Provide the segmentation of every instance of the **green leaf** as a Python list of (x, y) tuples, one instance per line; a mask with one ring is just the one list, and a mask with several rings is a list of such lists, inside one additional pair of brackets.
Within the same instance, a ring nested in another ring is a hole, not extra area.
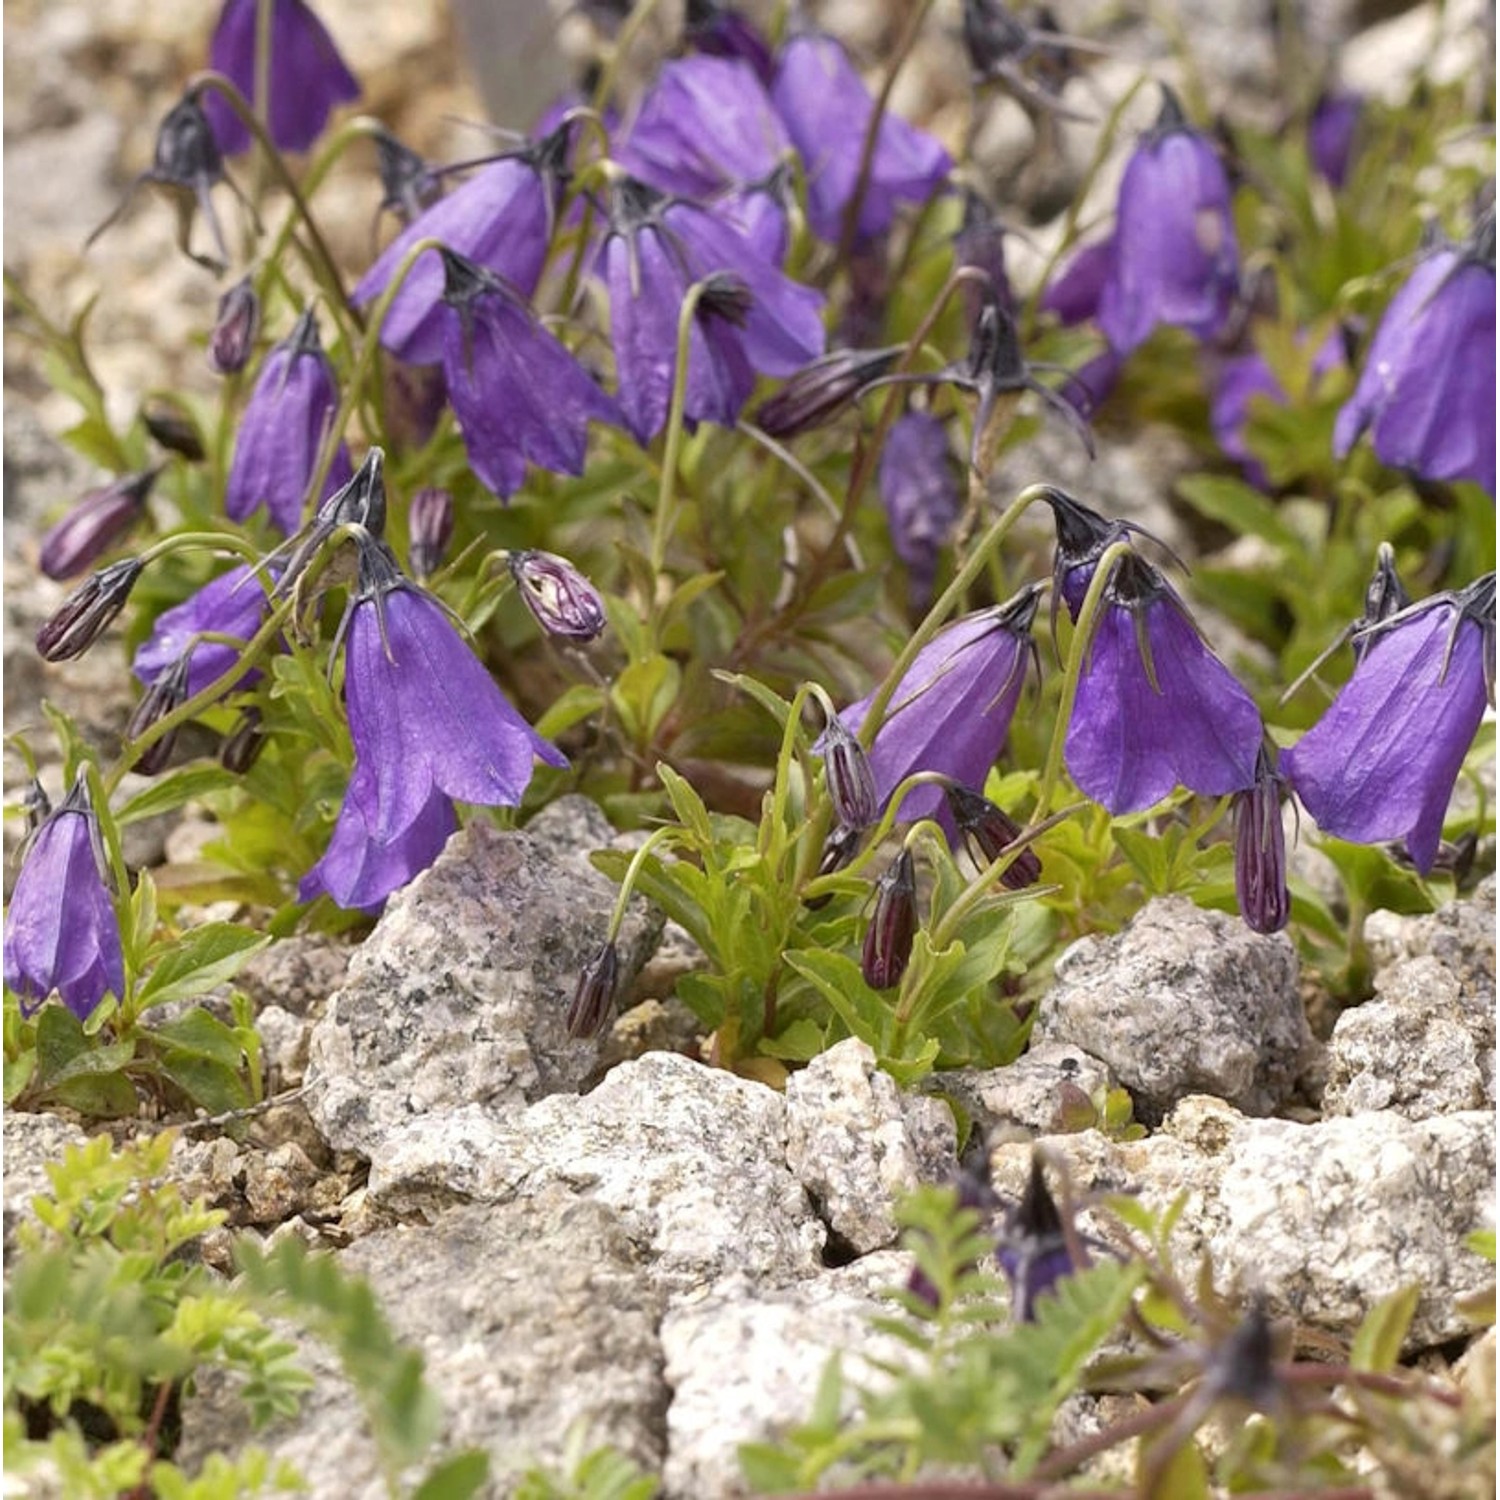
[(441, 1462), (412, 1493), (411, 1500), (467, 1500), (477, 1492), (489, 1477), (489, 1456), (483, 1450), (466, 1450)]
[(231, 923), (218, 922), (194, 929), (160, 960), (137, 992), (136, 1003), (140, 1010), (172, 1000), (195, 997), (204, 994), (232, 978), (252, 956), (270, 945), (272, 939)]
[(1474, 1230), (1464, 1241), (1465, 1247), (1492, 1263), (1496, 1263), (1497, 1247), (1497, 1234), (1494, 1228)]
[(91, 1043), (78, 1019), (62, 1003), (48, 1003), (43, 1006), (37, 1018), (36, 1047), (39, 1081), (44, 1088), (65, 1069), (75, 1058), (89, 1050)]
[(846, 954), (829, 951), (807, 950), (786, 953), (786, 963), (815, 987), (853, 1035), (866, 1042), (879, 1054), (884, 1052), (892, 1015), (892, 1000), (866, 984), (858, 964)]
[(172, 1050), (164, 1054), (159, 1065), (162, 1073), (200, 1107), (212, 1116), (244, 1108), (251, 1102), (248, 1087), (236, 1069), (195, 1053)]
[(232, 1070), (238, 1070), (243, 1064), (242, 1046), (234, 1031), (202, 1008), (194, 1008), (181, 1018), (146, 1030), (146, 1034), (172, 1050), (215, 1061)]
[(49, 1091), (50, 1099), (88, 1116), (98, 1118), (127, 1118), (136, 1115), (140, 1107), (140, 1101), (130, 1080), (123, 1072), (116, 1071), (69, 1078)]
[(544, 738), (553, 738), (563, 733), (602, 709), (607, 701), (607, 694), (603, 689), (591, 684), (575, 684), (564, 691), (535, 725), (536, 732)]
[(1350, 1364), (1355, 1369), (1378, 1373), (1388, 1373), (1397, 1366), (1403, 1344), (1420, 1300), (1421, 1286), (1414, 1283), (1384, 1298), (1373, 1307), (1363, 1320), (1355, 1336), (1351, 1349)]
[(21, 1053), (14, 1059), (7, 1057), (4, 1061), (3, 1101), (8, 1106), (24, 1091), (34, 1073), (37, 1062), (37, 1053), (33, 1048)]
[(676, 702), (682, 679), (682, 669), (676, 661), (658, 652), (630, 664), (616, 677), (611, 696), (629, 738), (639, 746), (649, 745), (661, 723)]
[(238, 778), (217, 764), (206, 765), (198, 764), (181, 768), (153, 781), (147, 787), (124, 803), (116, 815), (119, 826), (123, 827), (135, 822), (176, 810), (188, 802), (238, 785)]

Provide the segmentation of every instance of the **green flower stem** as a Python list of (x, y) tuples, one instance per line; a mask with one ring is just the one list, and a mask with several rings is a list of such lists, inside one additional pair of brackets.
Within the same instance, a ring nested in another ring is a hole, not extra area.
[(870, 749), (883, 722), (892, 697), (918, 654), (932, 639), (986, 565), (986, 561), (1024, 512), (1045, 493), (1048, 487), (1040, 484), (1025, 488), (981, 538), (973, 552), (915, 631), (893, 664), (875, 695), (860, 730), (859, 740), (866, 749)]
[(679, 831), (673, 826), (664, 826), (656, 829), (647, 837), (635, 852), (625, 873), (612, 911), (606, 938), (607, 942), (613, 943), (617, 938), (635, 882), (648, 856), (656, 846), (673, 838)]
[(591, 101), (592, 109), (601, 116), (613, 93), (620, 66), (637, 38), (658, 7), (659, 0), (640, 0), (631, 9), (615, 40), (606, 64), (601, 73)]
[(270, 119), (270, 86), (272, 63), (273, 20), (277, 0), (257, 0), (255, 23), (255, 62), (253, 82), (253, 106), (256, 117), (268, 128)]
[(146, 566), (173, 552), (200, 549), (210, 549), (240, 556), (253, 564), (261, 561), (262, 553), (255, 545), (245, 538), (230, 532), (183, 532), (163, 538), (139, 554), (138, 561)]
[(673, 384), (666, 431), (650, 558), (653, 573), (662, 573), (675, 515), (674, 501), (677, 471), (684, 434), (684, 414), (693, 325), (701, 299), (708, 285), (707, 281), (699, 281), (689, 287), (679, 311)]
[[(815, 900), (822, 895), (836, 893), (839, 880), (858, 875), (868, 865), (895, 825), (903, 800), (915, 788), (926, 785), (946, 786), (951, 780), (945, 773), (924, 771), (912, 774), (899, 783), (891, 794), (880, 819), (867, 834), (862, 850), (846, 867), (827, 875), (799, 881), (799, 890), (803, 900)], [(810, 846), (820, 851), (821, 839)]]
[[(751, 423), (742, 419), (736, 422), (736, 431), (770, 453), (804, 483), (835, 522), (839, 520), (840, 508), (833, 496), (811, 471), (784, 445)], [(852, 568), (863, 570), (865, 563), (853, 536), (845, 535), (844, 546)]]
[(275, 177), (291, 199), (296, 215), (304, 224), (311, 247), (309, 266), (329, 296), (340, 317), (351, 317), (359, 327), (360, 315), (349, 303), (340, 272), (296, 182), (255, 111), (228, 78), (214, 71), (202, 71), (193, 75), (188, 86), (189, 94), (211, 89), (224, 100), (255, 138), (265, 159), (271, 166)]
[(933, 0), (920, 0), (909, 15), (905, 29), (897, 44), (870, 117), (862, 144), (859, 170), (854, 189), (844, 213), (836, 263), (847, 266), (858, 235), (858, 222), (869, 188), (880, 127), (885, 116), (897, 77), (918, 40), (921, 29), (932, 7)]
[(1069, 651), (1057, 716), (1045, 766), (1044, 775), (1033, 816), (1038, 821), (1046, 816), (1062, 767), (1065, 740), (1076, 699), (1083, 663), (1091, 644), (1097, 618), (1105, 590), (1117, 562), (1132, 551), (1131, 544), (1124, 540), (1111, 543), (1098, 560), (1077, 620)]

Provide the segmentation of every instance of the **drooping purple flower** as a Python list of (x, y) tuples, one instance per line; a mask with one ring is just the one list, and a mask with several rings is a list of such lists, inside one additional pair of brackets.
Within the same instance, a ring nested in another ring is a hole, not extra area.
[(1245, 923), (1256, 933), (1269, 934), (1282, 930), (1290, 919), (1291, 899), (1287, 883), (1285, 839), (1281, 810), (1286, 780), (1278, 773), (1275, 751), (1263, 745), (1253, 785), (1235, 796), (1235, 879), (1238, 904)]
[[(493, 162), (420, 214), (391, 242), (357, 284), (351, 300), (364, 307), (380, 296), (413, 246), (429, 237), (497, 275), (528, 299), (534, 292), (546, 258), (568, 151), (569, 128), (565, 126), (524, 149)], [(444, 271), (437, 256), (423, 254), (409, 271), (393, 300), (381, 328), (381, 344), (408, 364), (431, 364), (441, 360), (446, 319), (443, 305)]]
[(581, 475), (586, 457), (588, 423), (592, 420), (623, 426), (624, 416), (615, 402), (598, 387), (567, 350), (534, 317), (514, 292), (484, 268), (446, 249), (442, 253), (447, 319), (442, 350), (445, 381), (474, 473), (504, 500), (523, 485), (528, 463), (559, 473)]
[(1064, 326), (1073, 326), (1096, 318), (1104, 288), (1113, 271), (1114, 257), (1113, 238), (1108, 238), (1077, 249), (1043, 292), (1039, 302), (1040, 309), (1054, 314)]
[[(816, 235), (835, 244), (841, 238), (844, 218), (860, 177), (864, 141), (875, 106), (871, 94), (841, 45), (829, 35), (808, 31), (791, 36), (781, 48), (771, 88), (772, 99), (806, 165), (809, 220)], [(922, 204), (944, 187), (953, 162), (935, 139), (887, 110), (880, 121), (856, 228), (858, 239), (873, 239), (890, 228), (900, 203)]]
[(1356, 390), (1337, 415), (1333, 451), (1343, 458), (1368, 428), (1377, 455), (1384, 464), (1436, 480), (1470, 480), (1495, 494), (1496, 414), (1495, 355), (1496, 307), (1494, 219), (1490, 215), (1465, 247), (1443, 246), (1428, 254), (1393, 298), (1371, 342)]
[(19, 996), (23, 1014), (30, 1014), (55, 991), (78, 1020), (85, 1020), (107, 993), (122, 997), (125, 985), (123, 952), (116, 915), (106, 883), (96, 820), (84, 778), (81, 774), (66, 798), (40, 825), (19, 873), (6, 917), (3, 950), (4, 981)]
[(1037, 1299), (1052, 1291), (1058, 1281), (1076, 1270), (1059, 1207), (1047, 1187), (1039, 1155), (1034, 1154), (1028, 1183), (1020, 1200), (1009, 1210), (1000, 1233), (997, 1258), (1013, 1290), (1013, 1317), (1018, 1323), (1035, 1321)]
[[(302, 0), (271, 0), (268, 127), (273, 142), (282, 151), (305, 151), (321, 133), (332, 110), (359, 97), (360, 88), (323, 24)], [(226, 0), (210, 45), (211, 67), (228, 77), (251, 104), (256, 104), (255, 91), (259, 0)], [(251, 133), (224, 101), (212, 94), (206, 104), (219, 145), (226, 155), (234, 155), (250, 147)]]
[(1231, 213), (1229, 181), (1211, 141), (1189, 128), (1174, 97), (1166, 90), (1158, 123), (1140, 142), (1125, 171), (1119, 191), (1111, 268), (1100, 293), (1098, 323), (1114, 350), (1125, 355), (1135, 350), (1160, 323), (1182, 327), (1203, 339), (1216, 334), (1228, 315), (1238, 286), (1238, 247)]
[(1326, 834), (1361, 843), (1403, 839), (1413, 864), (1424, 873), (1433, 867), (1453, 786), (1489, 701), (1494, 701), (1495, 576), (1492, 572), (1461, 592), (1439, 594), (1361, 628), (1355, 638), (1363, 647), (1354, 672), (1320, 720), (1281, 759), (1287, 775), (1306, 809)]
[(665, 424), (675, 372), (678, 317), (690, 285), (711, 280), (709, 292), (701, 298), (691, 335), (684, 410), (687, 420), (733, 425), (759, 374), (789, 375), (823, 351), (822, 295), (792, 281), (768, 264), (742, 236), (705, 207), (667, 198), (633, 178), (615, 182), (610, 226), (603, 250), (603, 275), (609, 292), (611, 331), (619, 377), (619, 402), (631, 432), (644, 444)]
[(435, 599), (405, 579), (386, 546), (368, 537), (360, 543), (360, 587), (346, 619), (344, 694), (356, 761), (329, 848), (298, 887), (303, 900), (324, 892), (345, 908), (371, 909), (432, 862), (455, 825), (452, 801), (511, 806), (518, 804), (531, 778), (535, 757), (560, 768), (567, 761), (554, 747), (537, 735), (511, 705)]
[[(952, 1185), (956, 1191), (956, 1210), (973, 1210), (979, 1215), (981, 1228), (985, 1227), (999, 1206), (999, 1200), (989, 1183), (987, 1158), (980, 1157), (977, 1171), (961, 1165)], [(938, 1308), (941, 1300), (940, 1291), (918, 1264), (912, 1268), (907, 1280), (907, 1290), (932, 1308)], [(968, 1271), (976, 1269), (976, 1262), (971, 1261), (963, 1268)]]
[(1184, 604), (1159, 571), (1133, 553), (1115, 562), (1081, 672), (1073, 713), (1064, 744), (1069, 773), (1083, 792), (1115, 815), (1144, 810), (1165, 798), (1178, 784), (1205, 795), (1223, 795), (1252, 786), (1263, 733), (1259, 711), (1245, 690), (1205, 644)]
[(945, 424), (929, 413), (914, 411), (904, 413), (890, 429), (879, 463), (878, 482), (894, 550), (909, 570), (912, 595), (918, 602), (931, 596), (939, 552), (959, 512), (960, 496)]
[[(869, 751), (880, 805), (884, 807), (898, 783), (917, 771), (939, 772), (970, 786), (982, 786), (1004, 743), (1025, 681), (1027, 664), (1035, 651), (1029, 634), (1042, 589), (1032, 584), (1007, 603), (965, 616), (944, 628), (919, 652), (890, 700), (890, 707)], [(918, 786), (904, 797), (898, 814), (902, 823), (936, 817), (955, 843), (957, 835), (940, 786)], [(857, 733), (864, 722), (873, 694), (848, 707), (839, 716), (846, 728)]]
[(131, 530), (143, 514), (146, 501), (161, 470), (157, 468), (120, 477), (108, 485), (89, 492), (47, 531), (40, 545), (38, 563), (43, 575), (58, 581), (73, 577), (93, 565)]
[(1124, 365), (1123, 357), (1107, 346), (1104, 350), (1070, 373), (1070, 378), (1061, 388), (1061, 394), (1085, 422), (1092, 421), (1117, 384)]
[[(266, 357), (251, 397), (241, 417), (225, 493), (225, 510), (232, 520), (243, 521), (264, 503), (274, 524), (287, 535), (297, 531), (322, 444), (339, 403), (335, 373), (321, 347), (316, 317), (310, 308), (302, 314), (292, 334)], [(348, 483), (353, 471), (346, 445), (340, 442), (319, 498), (325, 498)]]
[(1335, 90), (1323, 94), (1316, 103), (1307, 127), (1308, 154), (1312, 164), (1321, 176), (1336, 189), (1343, 186), (1352, 160), (1355, 141), (1366, 103), (1360, 94)]
[[(137, 649), (131, 668), (138, 680), (149, 687), (191, 649), (185, 695), (193, 697), (230, 670), (242, 648), (264, 624), (269, 606), (265, 583), (249, 565), (240, 565), (218, 576), (179, 604), (163, 612), (156, 620), (151, 636)], [(223, 641), (198, 640), (206, 632), (239, 640), (240, 648)], [(259, 670), (250, 670), (238, 685), (246, 686), (259, 678)], [(281, 568), (273, 563), (266, 569), (271, 579), (280, 576)]]
[(772, 78), (774, 66), (769, 46), (760, 32), (748, 19), (731, 7), (718, 4), (716, 0), (687, 0), (685, 22), (685, 40), (699, 52), (711, 56), (737, 59), (749, 65), (761, 83), (768, 87)]

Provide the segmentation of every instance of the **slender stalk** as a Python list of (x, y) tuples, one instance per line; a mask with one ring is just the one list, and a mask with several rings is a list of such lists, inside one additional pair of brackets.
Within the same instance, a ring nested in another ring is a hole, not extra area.
[(707, 280), (689, 286), (678, 315), (674, 377), (665, 436), (661, 474), (650, 558), (653, 572), (660, 573), (663, 569), (673, 521), (676, 479), (684, 433), (684, 413), (691, 349), (691, 338), (699, 304), (707, 288)]
[(617, 938), (635, 882), (648, 854), (658, 845), (675, 836), (677, 831), (674, 827), (664, 826), (656, 829), (646, 838), (635, 852), (622, 880), (611, 916), (606, 938), (607, 942), (614, 942)]
[(591, 103), (595, 112), (602, 114), (613, 92), (621, 64), (632, 46), (657, 8), (659, 0), (640, 0), (632, 8), (616, 37), (607, 62), (599, 78)]

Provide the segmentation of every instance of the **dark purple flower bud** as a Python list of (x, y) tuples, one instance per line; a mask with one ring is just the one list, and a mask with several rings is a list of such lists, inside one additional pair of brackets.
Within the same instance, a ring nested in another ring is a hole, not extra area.
[[(241, 418), (225, 492), (225, 511), (234, 521), (243, 521), (264, 503), (274, 524), (289, 536), (301, 527), (308, 488), (314, 475), (321, 447), (339, 404), (334, 369), (322, 351), (315, 316), (310, 309), (301, 316), (290, 338), (275, 347), (265, 361)], [(325, 498), (348, 483), (353, 473), (346, 445), (341, 442), (318, 499)]]
[[(150, 683), (127, 723), (124, 736), (127, 743), (132, 742), (186, 701), (190, 658), (193, 652), (191, 647)], [(174, 727), (152, 743), (134, 762), (134, 769), (141, 775), (154, 776), (166, 769), (179, 732)]]
[(1364, 97), (1350, 92), (1332, 91), (1320, 96), (1309, 120), (1307, 140), (1309, 157), (1314, 168), (1336, 189), (1343, 187), (1353, 156), (1355, 143), (1364, 109)]
[(373, 133), (383, 194), (380, 210), (390, 210), (404, 225), (408, 225), (441, 198), (443, 190), (441, 178), (422, 157), (387, 130), (380, 128)]
[[(810, 31), (791, 36), (779, 51), (771, 95), (791, 139), (807, 165), (808, 217), (815, 234), (834, 244), (842, 235), (843, 221), (860, 176), (863, 145), (875, 107), (870, 92), (841, 45), (828, 35)], [(856, 227), (856, 238), (870, 240), (889, 230), (900, 203), (922, 204), (945, 186), (953, 162), (937, 140), (888, 110), (881, 117)]]
[(420, 581), (430, 577), (442, 564), (454, 531), (454, 503), (451, 493), (442, 488), (426, 487), (412, 495), (408, 511), (409, 559), (413, 575)]
[(960, 227), (953, 239), (955, 267), (972, 268), (982, 271), (987, 279), (987, 286), (968, 286), (964, 291), (971, 321), (977, 320), (990, 296), (996, 299), (1007, 312), (1014, 314), (1014, 297), (1006, 269), (1004, 250), (1004, 227), (983, 197), (971, 188), (964, 188), (964, 215)]
[(770, 48), (758, 29), (745, 17), (731, 7), (718, 4), (716, 0), (687, 0), (685, 34), (686, 41), (699, 52), (715, 57), (734, 58), (748, 64), (763, 85), (769, 86), (774, 69)]
[(245, 277), (227, 290), (220, 298), (215, 324), (209, 336), (207, 355), (210, 368), (219, 375), (230, 375), (243, 369), (251, 357), (260, 325), (261, 315), (260, 302), (250, 278)]
[(830, 718), (820, 742), (820, 752), (824, 760), (826, 785), (840, 826), (860, 831), (875, 822), (879, 811), (874, 776), (866, 753), (858, 740), (838, 718)]
[(344, 696), (356, 761), (329, 847), (298, 887), (303, 901), (325, 893), (345, 908), (371, 909), (433, 862), (456, 825), (453, 800), (489, 805), (517, 806), (532, 776), (534, 757), (561, 768), (567, 760), (518, 715), (435, 599), (404, 578), (386, 545), (366, 536), (360, 542), (360, 584), (341, 628), (345, 644)]
[[(561, 186), (565, 180), (569, 130), (565, 125), (538, 142), (492, 162), (419, 215), (387, 247), (355, 287), (351, 300), (363, 307), (378, 299), (413, 246), (421, 239), (432, 238), (499, 277), (525, 299), (534, 292), (545, 261)], [(381, 344), (410, 365), (434, 364), (442, 360), (447, 314), (443, 302), (446, 278), (443, 263), (437, 255), (422, 255), (404, 278), (381, 328)]]
[(43, 659), (52, 662), (74, 659), (89, 649), (122, 610), (144, 567), (138, 559), (127, 557), (94, 573), (72, 593), (38, 631), (35, 646)]
[(100, 854), (98, 827), (82, 774), (65, 800), (40, 826), (19, 873), (6, 917), (3, 950), (4, 981), (19, 996), (23, 1015), (30, 1015), (54, 990), (79, 1021), (85, 1020), (107, 993), (123, 997), (125, 981), (122, 944)]
[(1268, 934), (1283, 930), (1290, 917), (1291, 898), (1287, 883), (1286, 851), (1281, 809), (1285, 783), (1276, 768), (1275, 752), (1263, 746), (1257, 765), (1255, 783), (1235, 796), (1235, 875), (1237, 900), (1243, 919), (1253, 932)]
[(1262, 1296), (1256, 1295), (1244, 1318), (1226, 1337), (1206, 1351), (1203, 1364), (1202, 1389), (1215, 1400), (1230, 1400), (1267, 1413), (1276, 1411), (1284, 1402), (1284, 1392), (1275, 1368), (1275, 1331)]
[(1356, 389), (1339, 413), (1334, 432), (1334, 453), (1342, 459), (1367, 429), (1382, 463), (1434, 480), (1471, 480), (1494, 495), (1496, 437), (1494, 224), (1491, 216), (1466, 247), (1441, 247), (1426, 255), (1391, 301), (1369, 347)]
[(1238, 287), (1238, 247), (1232, 218), (1228, 177), (1211, 141), (1189, 128), (1173, 95), (1165, 89), (1162, 112), (1153, 130), (1143, 139), (1126, 168), (1119, 191), (1111, 270), (1099, 297), (1098, 322), (1114, 350), (1129, 355), (1160, 323), (1182, 327), (1204, 340), (1216, 334), (1226, 321)]
[(605, 629), (606, 617), (602, 598), (586, 577), (565, 559), (552, 553), (534, 550), (523, 550), (510, 553), (508, 565), (521, 597), (538, 622), (548, 633), (580, 641), (592, 641)]
[(826, 837), (816, 874), (821, 876), (834, 873), (850, 864), (856, 855), (863, 840), (865, 829), (836, 824)]
[(757, 410), (755, 421), (770, 436), (783, 440), (827, 423), (854, 402), (869, 383), (890, 373), (902, 351), (901, 345), (872, 350), (840, 349), (829, 352), (792, 374), (775, 394), (765, 400)]
[(899, 983), (910, 961), (917, 925), (915, 866), (910, 852), (904, 847), (876, 884), (873, 910), (863, 943), (861, 969), (865, 982), (874, 990), (892, 989)]
[(1437, 856), (1445, 813), (1461, 766), (1494, 692), (1495, 576), (1492, 572), (1461, 592), (1439, 594), (1360, 629), (1355, 639), (1364, 646), (1352, 675), (1317, 724), (1282, 756), (1286, 774), (1305, 808), (1325, 833), (1361, 844), (1403, 839), (1415, 868), (1426, 874)]
[[(267, 125), (272, 141), (281, 151), (306, 151), (322, 132), (333, 108), (359, 97), (360, 89), (325, 27), (302, 0), (271, 0), (268, 120)], [(258, 0), (226, 0), (210, 45), (211, 66), (231, 80), (248, 102), (256, 103)], [(228, 156), (249, 149), (251, 133), (229, 106), (216, 96), (210, 96), (207, 106), (220, 147)]]
[(142, 516), (148, 496), (160, 472), (159, 468), (120, 477), (108, 486), (91, 491), (45, 533), (40, 546), (39, 565), (44, 575), (57, 581), (73, 577), (87, 569), (128, 534)]
[[(1022, 830), (1005, 811), (985, 797), (956, 782), (951, 782), (944, 789), (949, 812), (977, 865), (986, 868), (1022, 836)], [(1010, 890), (1022, 890), (1041, 879), (1042, 862), (1032, 849), (1024, 847), (1000, 877), (1001, 883)]]
[(583, 1040), (598, 1035), (609, 1019), (618, 986), (618, 955), (615, 943), (611, 941), (605, 943), (587, 962), (580, 972), (574, 996), (566, 1016), (566, 1029), (570, 1037)]
[(945, 424), (929, 413), (912, 411), (899, 418), (890, 428), (879, 462), (878, 485), (894, 550), (908, 569), (913, 600), (920, 606), (931, 596), (939, 553), (959, 512), (961, 501)]
[(198, 425), (189, 413), (160, 401), (142, 408), (141, 419), (148, 433), (159, 446), (195, 464), (205, 457), (205, 450)]
[(241, 711), (233, 726), (220, 744), (219, 759), (224, 769), (235, 775), (244, 775), (255, 763), (265, 746), (268, 736), (262, 726), (262, 714), (258, 708), (251, 706)]
[[(1030, 634), (1042, 588), (1031, 584), (1006, 604), (977, 612), (949, 624), (920, 651), (896, 691), (869, 753), (881, 807), (905, 777), (920, 771), (938, 772), (967, 785), (981, 785), (1004, 744), (1035, 651)], [(915, 787), (902, 801), (899, 815), (902, 823), (936, 817), (954, 844), (958, 838), (940, 786)], [(868, 697), (845, 709), (839, 716), (847, 730), (858, 733), (872, 700)]]
[(583, 473), (590, 420), (623, 426), (624, 416), (615, 402), (598, 387), (568, 351), (497, 278), (474, 263), (444, 249), (446, 322), (442, 355), (445, 380), (473, 471), (504, 500), (524, 484), (527, 462), (551, 471), (575, 475)]
[(1013, 1288), (1013, 1314), (1017, 1322), (1034, 1322), (1037, 1299), (1054, 1288), (1058, 1281), (1076, 1270), (1059, 1209), (1046, 1184), (1039, 1155), (1033, 1155), (1031, 1173), (1021, 1200), (1010, 1210), (1001, 1233), (997, 1259)]
[[(156, 620), (151, 636), (138, 648), (132, 663), (133, 674), (146, 686), (156, 683), (180, 661), (190, 658), (186, 679), (187, 695), (195, 696), (228, 672), (235, 663), (243, 647), (261, 627), (267, 615), (269, 603), (265, 583), (249, 565), (239, 565), (213, 579), (181, 603), (163, 612)], [(248, 686), (261, 675), (253, 668), (231, 686)], [(225, 640), (200, 640), (205, 633), (230, 638)], [(281, 572), (274, 563), (267, 569), (272, 580)]]
[(1113, 239), (1107, 239), (1079, 248), (1044, 291), (1039, 302), (1040, 309), (1054, 314), (1064, 326), (1074, 326), (1091, 320), (1096, 317), (1104, 288), (1113, 271), (1114, 257)]
[(789, 375), (823, 352), (822, 295), (785, 277), (731, 226), (706, 207), (666, 198), (639, 180), (624, 177), (614, 183), (611, 218), (602, 256), (619, 380), (619, 402), (631, 431), (644, 445), (666, 422), (675, 374), (678, 317), (690, 285), (717, 277), (740, 290), (733, 299), (707, 298), (700, 302), (690, 337), (684, 413), (689, 425), (703, 420), (733, 426), (758, 374)]
[(1068, 118), (1082, 118), (1063, 108), (1056, 97), (1076, 71), (1068, 39), (1056, 33), (1051, 13), (1042, 8), (1032, 21), (1024, 21), (996, 0), (962, 0), (962, 35), (975, 84), (999, 83), (1023, 103)]
[(1085, 657), (1065, 742), (1066, 766), (1081, 791), (1115, 815), (1143, 810), (1162, 800), (1178, 785), (1215, 797), (1252, 787), (1263, 733), (1259, 712), (1247, 692), (1204, 643), (1185, 605), (1158, 571), (1134, 553), (1116, 561), (1102, 599), (1090, 648)]

